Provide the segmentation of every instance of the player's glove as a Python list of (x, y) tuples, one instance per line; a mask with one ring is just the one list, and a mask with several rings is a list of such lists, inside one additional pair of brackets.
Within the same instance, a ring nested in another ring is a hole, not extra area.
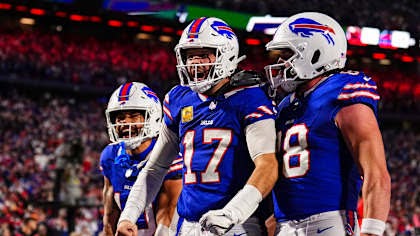
[(248, 184), (234, 196), (223, 209), (210, 211), (203, 215), (199, 221), (203, 231), (209, 231), (214, 234), (218, 235), (222, 235), (229, 231), (234, 225), (244, 223), (252, 214), (258, 207), (259, 204), (262, 199), (262, 195), (257, 188), (252, 185)]
[(200, 220), (200, 224), (202, 228), (203, 231), (208, 231), (218, 236), (223, 235), (229, 231), (238, 221), (237, 217), (234, 217), (230, 211), (229, 213), (226, 209), (222, 209), (220, 210), (212, 210), (203, 215)]

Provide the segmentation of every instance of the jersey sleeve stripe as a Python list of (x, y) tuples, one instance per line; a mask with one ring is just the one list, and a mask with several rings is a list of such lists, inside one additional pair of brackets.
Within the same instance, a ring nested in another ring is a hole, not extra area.
[(274, 114), (272, 110), (271, 110), (266, 106), (259, 106), (257, 109), (267, 114), (272, 115)]
[(343, 93), (339, 94), (338, 99), (341, 100), (346, 100), (358, 97), (367, 97), (375, 100), (379, 100), (380, 98), (380, 96), (374, 93), (367, 91), (355, 91), (357, 92), (347, 93)]
[(172, 163), (173, 164), (178, 164), (178, 163), (183, 161), (183, 158), (179, 158), (175, 159)]
[(376, 91), (377, 87), (376, 85), (371, 85), (367, 83), (355, 83), (353, 84), (349, 84), (345, 85), (343, 89), (346, 90), (353, 89), (366, 88), (371, 89), (375, 89)]
[(171, 165), (169, 169), (169, 172), (178, 171), (176, 170), (181, 170), (183, 168), (183, 164), (177, 164), (175, 165)]
[(169, 116), (167, 117), (171, 120), (173, 120), (172, 116), (168, 108), (164, 105), (163, 106), (163, 110), (166, 116)]
[(254, 113), (256, 112), (249, 114), (246, 116), (245, 115), (245, 119), (255, 118), (259, 118), (263, 116), (262, 114), (258, 113)]

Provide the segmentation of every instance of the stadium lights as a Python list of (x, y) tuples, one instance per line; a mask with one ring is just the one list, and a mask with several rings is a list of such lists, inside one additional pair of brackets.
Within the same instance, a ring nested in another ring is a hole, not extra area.
[(162, 35), (159, 37), (159, 41), (166, 43), (168, 43), (172, 41), (172, 37), (166, 35)]
[(362, 44), (374, 45), (378, 45), (379, 43), (380, 30), (378, 28), (366, 27), (362, 27), (361, 32), (361, 36), (360, 40)]
[(73, 21), (78, 21), (80, 22), (85, 20), (85, 16), (80, 15), (76, 14), (71, 14), (73, 15), (70, 15), (69, 19)]
[(41, 15), (39, 16), (45, 15), (46, 11), (45, 13), (45, 10), (37, 8), (32, 8), (30, 11), (31, 14), (34, 15)]
[(67, 13), (65, 12), (59, 11), (55, 13), (55, 16), (64, 18), (67, 17)]
[(249, 45), (254, 46), (262, 44), (260, 43), (262, 42), (258, 39), (254, 38), (247, 38), (245, 41), (246, 44)]
[(157, 30), (157, 27), (155, 26), (147, 25), (143, 25), (139, 28), (143, 31), (148, 32), (153, 32)]
[(152, 38), (150, 34), (142, 33), (138, 33), (136, 36), (137, 39), (144, 40), (148, 40)]
[(114, 27), (122, 27), (123, 23), (121, 21), (115, 20), (109, 20), (108, 23), (109, 26)]
[(250, 17), (250, 18), (246, 26), (246, 31), (250, 32), (255, 31), (260, 31), (265, 33), (266, 34), (273, 35), (277, 27), (287, 19), (287, 17), (273, 17), (269, 15), (265, 15), (267, 16), (256, 16)]
[(382, 53), (373, 53), (372, 56), (372, 58), (378, 60), (385, 59), (386, 58), (386, 54)]
[(103, 20), (98, 16), (91, 16), (90, 19), (90, 21), (95, 23), (99, 23)]
[(8, 3), (0, 3), (0, 9), (5, 10), (10, 10), (12, 7), (12, 5)]
[(16, 9), (15, 7), (16, 11), (23, 12), (27, 11), (28, 9), (28, 7), (27, 6), (20, 5), (16, 6)]
[(21, 23), (19, 24), (26, 25), (33, 25), (35, 24), (35, 20), (32, 18), (21, 18), (19, 22)]
[(128, 27), (138, 27), (139, 26), (139, 22), (135, 21), (127, 21), (126, 24)]

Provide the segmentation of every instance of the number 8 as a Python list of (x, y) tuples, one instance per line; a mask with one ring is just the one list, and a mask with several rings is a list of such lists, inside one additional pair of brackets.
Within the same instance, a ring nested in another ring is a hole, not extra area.
[[(307, 138), (308, 133), (308, 129), (305, 124), (299, 124), (294, 126), (287, 130), (284, 140), (283, 145), (284, 154), (283, 157), (283, 173), (286, 178), (295, 178), (304, 176), (308, 171), (310, 167), (310, 153), (307, 149), (308, 145)], [(297, 136), (297, 140), (291, 145), (292, 137)]]

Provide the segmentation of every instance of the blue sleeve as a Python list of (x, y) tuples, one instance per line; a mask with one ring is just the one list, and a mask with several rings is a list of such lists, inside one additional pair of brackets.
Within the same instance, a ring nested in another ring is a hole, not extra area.
[(276, 113), (276, 109), (274, 101), (272, 101), (260, 87), (251, 87), (253, 88), (248, 88), (244, 90), (236, 100), (239, 104), (238, 103), (238, 107), (240, 107), (241, 117), (243, 117), (243, 123), (245, 127), (251, 124), (261, 120), (268, 119), (275, 119)]
[(362, 73), (359, 73), (355, 75), (345, 74), (343, 75), (346, 82), (342, 87), (340, 92), (338, 94), (336, 99), (340, 108), (351, 105), (360, 103), (369, 106), (374, 112), (377, 116), (377, 108), (380, 97), (377, 91), (377, 86), (375, 82), (369, 77)]
[(114, 162), (113, 147), (112, 145), (107, 145), (102, 152), (100, 158), (100, 168), (102, 172), (102, 174), (110, 180), (111, 180), (112, 174), (112, 166)]
[(178, 99), (176, 99), (179, 94), (180, 86), (175, 86), (175, 87), (165, 95), (165, 98), (163, 103), (164, 121), (167, 127), (171, 130), (177, 134), (178, 134), (179, 126), (179, 116), (180, 118), (179, 112)]

